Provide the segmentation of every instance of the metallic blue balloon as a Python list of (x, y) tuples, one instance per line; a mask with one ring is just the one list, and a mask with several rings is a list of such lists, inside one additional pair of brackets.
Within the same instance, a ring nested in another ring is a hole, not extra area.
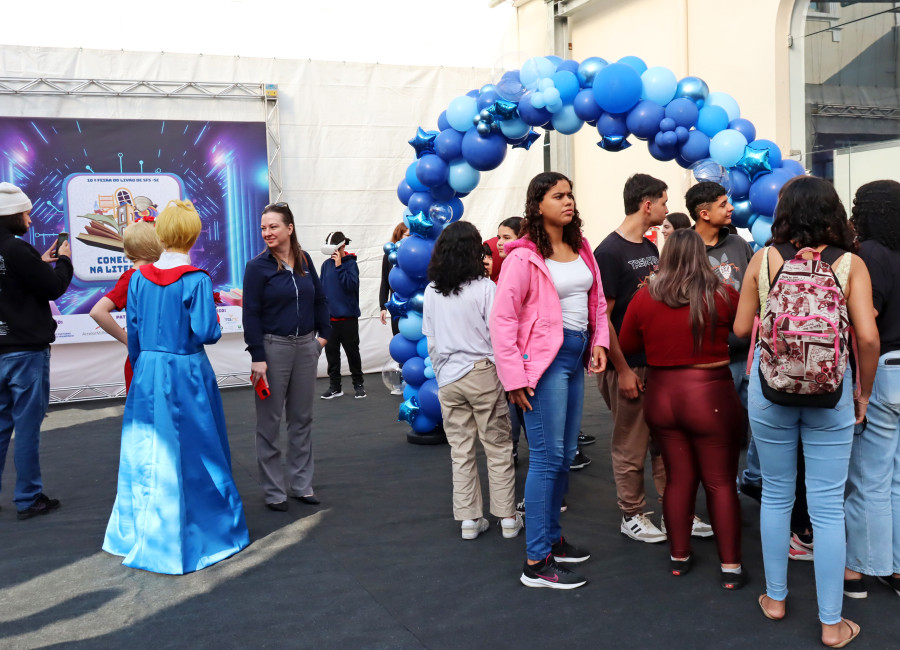
[(516, 118), (518, 115), (516, 102), (509, 101), (500, 99), (485, 110), (493, 117), (502, 121)]
[(698, 108), (703, 106), (709, 94), (709, 88), (705, 81), (697, 77), (690, 76), (684, 78), (678, 82), (676, 89), (675, 98), (687, 98), (692, 100), (697, 104)]
[(407, 304), (407, 309), (417, 312), (421, 314), (424, 308), (424, 293), (420, 291), (415, 293), (408, 299)]
[(772, 172), (772, 166), (769, 160), (769, 149), (755, 149), (745, 145), (743, 157), (733, 166), (745, 173), (752, 183), (765, 174)]
[(579, 65), (576, 73), (579, 83), (582, 88), (592, 87), (595, 75), (608, 65), (608, 62), (601, 58), (597, 57), (591, 57), (586, 59)]
[(439, 132), (430, 131), (426, 132), (420, 126), (418, 128), (416, 136), (407, 142), (415, 149), (417, 158), (419, 158), (426, 153), (434, 151), (434, 140), (438, 133)]
[(747, 198), (736, 200), (731, 200), (734, 208), (732, 215), (732, 223), (735, 227), (742, 228), (750, 228), (750, 218), (753, 214), (753, 209), (751, 203)]
[(390, 313), (393, 318), (399, 318), (405, 316), (408, 310), (407, 300), (395, 293), (394, 292), (384, 306)]
[(391, 265), (396, 266), (397, 264), (397, 251), (395, 250), (388, 253), (388, 260)]
[(398, 422), (405, 421), (411, 425), (418, 416), (420, 409), (417, 398), (415, 397), (411, 397), (402, 403), (399, 408), (398, 418)]
[(519, 148), (524, 148), (526, 151), (530, 149), (531, 145), (540, 138), (540, 134), (531, 129), (528, 134), (524, 138), (522, 141), (512, 145), (512, 149)]
[(394, 242), (388, 242), (383, 245), (383, 250), (386, 255), (388, 255), (393, 252), (397, 250), (397, 244)]
[(596, 145), (607, 151), (617, 152), (626, 149), (632, 145), (627, 140), (625, 136), (603, 136), (600, 142)]
[(476, 126), (477, 132), (482, 135), (489, 135), (492, 131), (491, 124), (484, 121), (480, 121)]
[(424, 238), (429, 238), (431, 234), (434, 223), (424, 212), (418, 212), (408, 218), (410, 233), (418, 235)]

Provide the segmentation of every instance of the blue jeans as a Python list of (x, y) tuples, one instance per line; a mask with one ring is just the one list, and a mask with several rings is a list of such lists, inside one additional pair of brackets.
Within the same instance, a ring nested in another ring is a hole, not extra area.
[(0, 354), (0, 482), (9, 444), (14, 430), (16, 437), (14, 452), (14, 462), (16, 470), (16, 483), (14, 491), (14, 503), (19, 511), (29, 508), (41, 493), (43, 489), (39, 459), (40, 428), (49, 404), (49, 369), (50, 351), (49, 347), (39, 351), (25, 351)]
[(578, 434), (582, 417), (584, 386), (584, 374), (583, 357), (588, 343), (587, 332), (564, 330), (563, 344), (552, 363), (543, 374), (534, 390), (534, 396), (529, 399), (533, 410), (523, 412), (528, 436), (529, 464), (525, 487), (526, 550), (528, 559), (535, 561), (543, 560), (550, 554), (552, 545), (561, 538), (561, 529), (559, 521), (561, 503), (568, 489), (569, 468), (576, 454)]
[(795, 496), (798, 444), (801, 439), (805, 461), (808, 506), (815, 537), (814, 563), (820, 621), (825, 624), (840, 623), (843, 594), (843, 572), (846, 555), (846, 546), (843, 503), (854, 427), (853, 390), (850, 369), (845, 374), (840, 401), (834, 409), (790, 407), (773, 404), (762, 395), (758, 372), (759, 354), (757, 350), (750, 377), (749, 398), (751, 423), (759, 454), (763, 483), (760, 524), (768, 597), (783, 601), (787, 595), (787, 570), (790, 539), (790, 519)]
[[(741, 474), (742, 481), (756, 485), (760, 485), (762, 481), (756, 444), (751, 431), (749, 437), (746, 458), (746, 468)], [(743, 407), (747, 410), (748, 402), (749, 377), (746, 373), (746, 360), (737, 360), (730, 363), (728, 368), (731, 372), (735, 388)]]
[(900, 350), (883, 355), (879, 360), (873, 391), (867, 410), (868, 425), (860, 435), (854, 436), (848, 480), (849, 491), (845, 504), (845, 512), (847, 527), (847, 568), (869, 575), (883, 576), (900, 572), (900, 365), (885, 365), (885, 359), (900, 359)]

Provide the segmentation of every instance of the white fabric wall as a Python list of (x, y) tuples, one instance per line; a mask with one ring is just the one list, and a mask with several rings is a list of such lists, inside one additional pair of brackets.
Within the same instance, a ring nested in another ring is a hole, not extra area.
[[(396, 197), (396, 187), (415, 154), (407, 143), (419, 127), (435, 129), (438, 115), (454, 97), (492, 81), (488, 69), (443, 68), (116, 51), (0, 46), (0, 69), (9, 77), (275, 83), (279, 86), (284, 196), (296, 216), (300, 241), (318, 265), (325, 259), (318, 250), (329, 232), (340, 229), (353, 241), (348, 250), (359, 255), (361, 275), (361, 350), (365, 372), (378, 372), (386, 362), (390, 328), (379, 323), (378, 293), (383, 246), (404, 209)], [(0, 95), (0, 114), (8, 116), (265, 121), (263, 103), (250, 100)], [(528, 180), (543, 168), (539, 144), (530, 150), (512, 149), (500, 169), (482, 174), (481, 186), (464, 200), (465, 218), (476, 225), (487, 240), (503, 218), (521, 213)], [(53, 390), (120, 381), (124, 349), (118, 343), (54, 346), (50, 377)], [(240, 336), (229, 335), (208, 350), (218, 374), (249, 373), (249, 359)], [(324, 374), (324, 354), (319, 373)], [(259, 219), (256, 212), (246, 218)]]

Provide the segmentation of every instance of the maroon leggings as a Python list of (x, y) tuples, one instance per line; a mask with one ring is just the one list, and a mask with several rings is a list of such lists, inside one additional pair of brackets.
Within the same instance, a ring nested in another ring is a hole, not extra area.
[(710, 519), (715, 535), (721, 564), (741, 563), (741, 511), (735, 482), (737, 474), (740, 449), (740, 433), (745, 417), (728, 366), (710, 369), (650, 367), (647, 375), (644, 412), (648, 426), (660, 445), (667, 476), (663, 509), (672, 558), (684, 558), (691, 554), (691, 532), (698, 486), (701, 481), (706, 491)]

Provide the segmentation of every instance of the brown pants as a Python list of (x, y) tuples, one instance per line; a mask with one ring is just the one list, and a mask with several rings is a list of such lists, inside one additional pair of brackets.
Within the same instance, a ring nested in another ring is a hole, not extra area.
[(472, 370), (459, 380), (439, 388), (439, 392), (444, 428), (451, 451), (453, 483), (453, 504), (454, 518), (458, 521), (470, 519), (475, 520), (483, 516), (482, 495), (476, 459), (475, 436), (481, 439), (487, 461), (491, 514), (502, 519), (515, 514), (515, 474), (512, 453), (509, 414), (505, 393), (499, 381), (494, 364), (485, 359), (475, 363)]
[[(647, 453), (651, 446), (650, 432), (644, 418), (643, 407), (643, 392), (634, 400), (625, 399), (618, 391), (618, 374), (613, 368), (597, 375), (599, 390), (613, 417), (614, 425), (611, 443), (611, 456), (619, 508), (625, 516), (631, 516), (644, 511), (646, 504), (644, 482), (644, 469)], [(666, 478), (664, 465), (660, 454), (653, 444), (651, 459), (654, 483), (661, 503), (665, 489)], [(646, 375), (646, 367), (634, 367), (634, 371), (643, 383)]]

